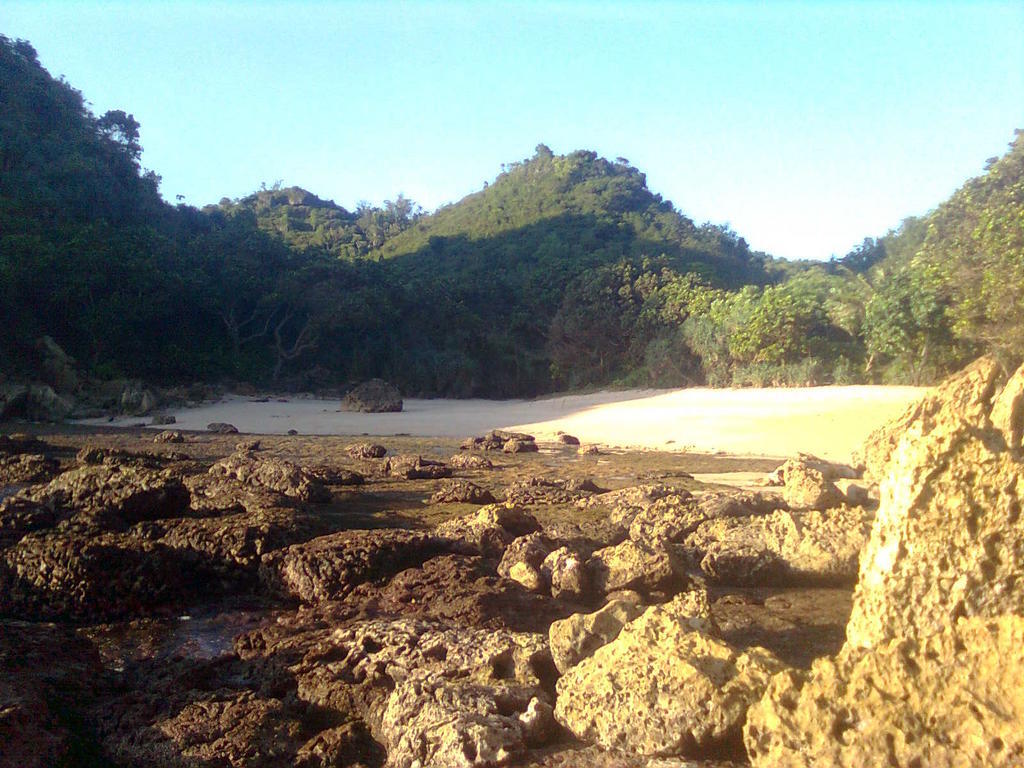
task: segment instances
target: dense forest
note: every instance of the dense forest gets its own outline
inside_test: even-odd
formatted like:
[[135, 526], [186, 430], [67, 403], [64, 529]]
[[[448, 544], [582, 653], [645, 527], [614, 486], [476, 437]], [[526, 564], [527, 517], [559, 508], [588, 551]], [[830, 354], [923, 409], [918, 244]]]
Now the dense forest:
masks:
[[141, 168], [140, 125], [122, 110], [94, 116], [79, 91], [46, 73], [29, 42], [0, 38], [0, 377], [30, 379], [38, 373], [40, 339], [49, 335], [94, 379], [137, 377], [161, 383], [204, 381], [246, 382], [282, 389], [322, 389], [381, 375], [410, 395], [510, 397], [583, 387], [617, 385], [681, 386], [933, 381], [986, 349], [1016, 359], [1024, 348], [1024, 134], [1018, 131], [1009, 151], [935, 209], [831, 262], [787, 262], [753, 250], [729, 228], [696, 224], [648, 188], [644, 174], [620, 157], [612, 162], [584, 150], [559, 157], [540, 144], [532, 157], [509, 165], [484, 189], [428, 215], [406, 197], [351, 211], [297, 187], [275, 186], [204, 208], [166, 204], [159, 195], [159, 177]]

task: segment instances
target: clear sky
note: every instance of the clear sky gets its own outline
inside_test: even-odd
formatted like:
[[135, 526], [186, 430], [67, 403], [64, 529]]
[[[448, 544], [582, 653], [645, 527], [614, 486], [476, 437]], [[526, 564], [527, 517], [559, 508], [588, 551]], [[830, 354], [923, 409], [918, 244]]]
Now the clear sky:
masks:
[[352, 208], [361, 198], [377, 204], [402, 192], [430, 210], [476, 190], [499, 173], [501, 164], [529, 157], [540, 141], [561, 153], [583, 148], [628, 160], [647, 174], [649, 186], [698, 222], [728, 223], [755, 248], [794, 259], [842, 255], [868, 235], [880, 235], [908, 215], [925, 213], [1007, 147], [1015, 128], [1024, 128], [1024, 2], [631, 2], [365, 2], [165, 2], [98, 3], [6, 0], [0, 6], [0, 33], [30, 40], [45, 67], [83, 92], [97, 113], [122, 107], [142, 124], [143, 163], [163, 176], [162, 192], [172, 202], [179, 193], [194, 206], [243, 195], [280, 179]]

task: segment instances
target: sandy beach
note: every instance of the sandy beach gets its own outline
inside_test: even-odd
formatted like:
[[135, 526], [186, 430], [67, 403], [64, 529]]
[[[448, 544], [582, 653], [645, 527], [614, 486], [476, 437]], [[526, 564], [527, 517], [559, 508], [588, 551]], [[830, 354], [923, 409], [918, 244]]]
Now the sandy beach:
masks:
[[[481, 434], [493, 428], [524, 430], [536, 435], [539, 440], [553, 440], [560, 430], [576, 436], [583, 442], [621, 448], [724, 453], [736, 455], [784, 457], [803, 451], [834, 460], [845, 461], [872, 430], [892, 418], [926, 392], [925, 388], [877, 386], [835, 386], [785, 389], [726, 389], [634, 390], [551, 397], [533, 400], [433, 400], [407, 399], [402, 413], [372, 414], [341, 412], [337, 401], [301, 397], [264, 401], [232, 395], [216, 403], [169, 412], [176, 417], [175, 429], [204, 431], [210, 422], [229, 422], [245, 433], [284, 434], [293, 429], [304, 435], [397, 435], [455, 437]], [[111, 423], [124, 426], [139, 423], [138, 417], [122, 417]], [[104, 419], [82, 422], [87, 424], [112, 425]]]

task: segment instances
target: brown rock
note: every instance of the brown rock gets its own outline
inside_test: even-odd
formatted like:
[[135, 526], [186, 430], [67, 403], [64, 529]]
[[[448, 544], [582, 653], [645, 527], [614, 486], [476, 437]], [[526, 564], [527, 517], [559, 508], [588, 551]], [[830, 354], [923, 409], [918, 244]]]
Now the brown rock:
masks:
[[487, 490], [480, 487], [473, 483], [463, 480], [449, 481], [432, 495], [430, 501], [432, 503], [452, 503], [487, 504], [496, 502], [493, 495]]
[[348, 411], [377, 413], [382, 412], [400, 412], [403, 407], [402, 395], [396, 387], [380, 379], [372, 379], [359, 385], [349, 392], [341, 401], [341, 410]]

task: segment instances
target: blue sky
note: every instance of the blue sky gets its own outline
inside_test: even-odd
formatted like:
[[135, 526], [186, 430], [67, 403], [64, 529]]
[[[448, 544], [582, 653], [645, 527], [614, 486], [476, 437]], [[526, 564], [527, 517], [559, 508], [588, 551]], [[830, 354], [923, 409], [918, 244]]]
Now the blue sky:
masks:
[[628, 159], [647, 174], [649, 186], [698, 222], [728, 223], [756, 248], [793, 259], [842, 255], [866, 236], [882, 234], [908, 215], [925, 213], [1007, 147], [1015, 128], [1024, 127], [1024, 2], [455, 3], [174, 2], [90, 3], [5, 0], [0, 10], [0, 33], [32, 41], [44, 66], [82, 91], [97, 113], [121, 107], [141, 121], [144, 165], [161, 174], [164, 197], [200, 205], [246, 194], [266, 181], [300, 185], [351, 208], [362, 198], [377, 203], [402, 191], [429, 210], [476, 190], [499, 173], [501, 164], [529, 157], [539, 141], [562, 153], [583, 148]]

